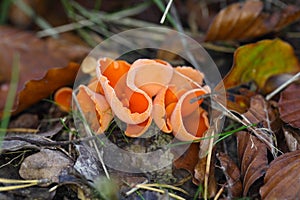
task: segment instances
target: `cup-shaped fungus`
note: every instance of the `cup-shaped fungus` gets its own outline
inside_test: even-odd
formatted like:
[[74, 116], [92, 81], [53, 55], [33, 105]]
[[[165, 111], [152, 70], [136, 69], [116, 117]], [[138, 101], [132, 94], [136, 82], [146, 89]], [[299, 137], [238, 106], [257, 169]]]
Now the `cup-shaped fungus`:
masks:
[[174, 136], [179, 139], [185, 141], [198, 139], [203, 136], [209, 125], [206, 111], [200, 106], [203, 100], [191, 101], [199, 96], [209, 93], [211, 89], [207, 86], [202, 87], [204, 74], [190, 67], [178, 67], [174, 68], [167, 62], [160, 60], [140, 59], [131, 64], [121, 60], [114, 60], [107, 58], [100, 58], [96, 70], [97, 78], [91, 81], [88, 87], [84, 86], [80, 86], [77, 97], [84, 114], [86, 114], [92, 111], [96, 112], [97, 120], [89, 119], [94, 127], [98, 122], [99, 128], [97, 132], [103, 132], [108, 126], [114, 116], [128, 125], [124, 133], [130, 137], [138, 137], [144, 133], [153, 121], [164, 132], [169, 133], [173, 132]]

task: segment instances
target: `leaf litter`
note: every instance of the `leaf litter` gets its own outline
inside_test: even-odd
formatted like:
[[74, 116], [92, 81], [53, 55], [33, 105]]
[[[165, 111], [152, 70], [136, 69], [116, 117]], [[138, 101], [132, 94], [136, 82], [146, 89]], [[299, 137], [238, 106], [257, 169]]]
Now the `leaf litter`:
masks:
[[[210, 166], [208, 184], [205, 186], [205, 176], [207, 176], [207, 164], [204, 150], [197, 143], [192, 145], [190, 149], [180, 159], [175, 162], [174, 166], [188, 171], [191, 175], [178, 176], [183, 171], [174, 170], [177, 180], [166, 183], [184, 187], [188, 191], [189, 195], [177, 191], [175, 193], [187, 199], [203, 199], [202, 187], [207, 187], [210, 197], [233, 198], [249, 197], [265, 199], [294, 199], [299, 196], [298, 171], [299, 138], [298, 113], [292, 109], [298, 102], [298, 89], [295, 82], [268, 101], [264, 98], [266, 86], [272, 86], [267, 93], [281, 85], [286, 79], [273, 85], [275, 77], [284, 73], [294, 73], [299, 72], [299, 62], [291, 46], [284, 39], [262, 40], [256, 37], [275, 32], [279, 32], [299, 18], [299, 10], [297, 6], [289, 5], [271, 13], [262, 8], [262, 1], [247, 1], [226, 6], [217, 16], [206, 33], [206, 41], [223, 40], [246, 40], [250, 38], [256, 42], [239, 47], [233, 56], [235, 61], [231, 70], [224, 80], [228, 91], [238, 91], [239, 95], [232, 93], [226, 98], [231, 98], [230, 109], [235, 110], [237, 116], [254, 125], [249, 130], [232, 134], [225, 140], [220, 141], [213, 147]], [[107, 193], [113, 199], [158, 199], [169, 198], [171, 193], [165, 189], [160, 190], [165, 192], [161, 195], [151, 187], [142, 182], [164, 181], [151, 175], [139, 174], [141, 175], [115, 174], [110, 171], [113, 179], [119, 181], [116, 185], [121, 186], [116, 190], [108, 186], [99, 160], [93, 154], [92, 149], [84, 144], [83, 138], [78, 138], [71, 122], [67, 122], [63, 125], [51, 122], [51, 118], [64, 116], [68, 113], [60, 112], [56, 105], [47, 102], [36, 103], [42, 99], [46, 98], [59, 88], [63, 86], [72, 84], [74, 76], [70, 75], [69, 80], [56, 83], [60, 81], [56, 74], [75, 72], [77, 68], [70, 68], [70, 61], [78, 61], [84, 57], [85, 49], [76, 57], [67, 47], [65, 57], [50, 54], [53, 63], [47, 61], [49, 65], [43, 69], [43, 61], [38, 60], [35, 69], [42, 69], [37, 76], [27, 75], [20, 82], [19, 92], [27, 85], [29, 80], [34, 83], [30, 90], [24, 90], [26, 98], [19, 98], [19, 104], [15, 104], [15, 115], [32, 105], [43, 110], [44, 114], [31, 107], [27, 112], [36, 113], [32, 115], [25, 115], [19, 119], [19, 123], [11, 123], [9, 128], [36, 129], [35, 133], [30, 134], [26, 133], [8, 133], [3, 144], [0, 158], [3, 178], [12, 179], [34, 179], [47, 178], [52, 181], [50, 186], [41, 185], [7, 192], [1, 195], [5, 198], [18, 196], [26, 199], [26, 195], [33, 198], [57, 199], [59, 195], [83, 199], [95, 197], [93, 190], [101, 194]], [[16, 49], [22, 48], [37, 55], [44, 54], [38, 51], [48, 42], [39, 39], [35, 39], [33, 34], [23, 33], [23, 39], [17, 40], [16, 36], [18, 31], [0, 27], [7, 39], [2, 41], [9, 41], [13, 45], [8, 47], [8, 53]], [[1, 96], [2, 106], [5, 93], [9, 87], [8, 82], [10, 71], [0, 67]], [[48, 89], [43, 95], [31, 101], [29, 97], [36, 95], [35, 91], [39, 91], [46, 86], [40, 83], [35, 83], [35, 79], [42, 81], [52, 81], [56, 86]], [[48, 169], [47, 173], [37, 173], [35, 177], [29, 169], [35, 169], [40, 167], [43, 162], [47, 167], [41, 168], [41, 172]], [[124, 193], [139, 185], [142, 186], [126, 198]], [[47, 159], [48, 155], [63, 162], [53, 167], [55, 162]], [[47, 74], [54, 68], [56, 78], [47, 79]], [[248, 24], [252, 27], [246, 31], [241, 31], [241, 24]], [[252, 81], [257, 88], [248, 87], [245, 91], [242, 87]], [[228, 149], [227, 142], [237, 143], [233, 149]], [[3, 59], [9, 67], [11, 55]], [[52, 40], [46, 48], [53, 53]], [[28, 40], [32, 42], [34, 49], [24, 43]], [[44, 125], [41, 121], [47, 119], [46, 131]], [[265, 140], [258, 139], [256, 134], [260, 134]], [[234, 158], [230, 152], [239, 152]], [[162, 175], [166, 177], [168, 172], [164, 171]], [[132, 185], [123, 184], [125, 180]], [[236, 122], [227, 119], [236, 126]], [[66, 70], [60, 72], [57, 68]], [[91, 137], [86, 141], [95, 139]], [[202, 30], [206, 25], [201, 25]], [[33, 60], [29, 55], [28, 60]], [[35, 197], [34, 190], [38, 193]], [[296, 48], [300, 48], [296, 45], [292, 44]], [[2, 56], [7, 54], [3, 51]]]

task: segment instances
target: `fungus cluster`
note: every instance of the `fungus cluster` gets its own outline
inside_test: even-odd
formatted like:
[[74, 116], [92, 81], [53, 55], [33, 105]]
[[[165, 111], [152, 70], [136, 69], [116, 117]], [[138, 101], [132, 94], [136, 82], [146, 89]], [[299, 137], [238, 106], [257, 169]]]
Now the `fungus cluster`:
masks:
[[[109, 58], [102, 58], [97, 61], [96, 76], [87, 86], [83, 85], [79, 85], [79, 91], [77, 95], [77, 99], [83, 113], [91, 128], [97, 133], [104, 133], [115, 116], [123, 122], [127, 124], [125, 134], [130, 137], [139, 137], [148, 129], [153, 121], [160, 130], [166, 133], [173, 133], [175, 137], [180, 140], [187, 141], [199, 139], [209, 127], [207, 113], [200, 105], [204, 99], [192, 101], [194, 99], [205, 94], [210, 93], [210, 88], [203, 85], [204, 74], [190, 67], [183, 66], [173, 67], [168, 63], [162, 60], [140, 59], [130, 64], [122, 60], [113, 60]], [[96, 118], [90, 116], [95, 116], [96, 111]]]

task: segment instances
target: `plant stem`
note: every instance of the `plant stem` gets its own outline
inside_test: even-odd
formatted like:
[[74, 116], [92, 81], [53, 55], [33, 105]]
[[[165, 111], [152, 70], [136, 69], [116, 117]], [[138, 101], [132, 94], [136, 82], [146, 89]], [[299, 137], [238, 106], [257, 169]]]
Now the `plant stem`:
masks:
[[[11, 111], [13, 107], [15, 98], [17, 91], [19, 76], [19, 54], [15, 54], [14, 56], [12, 68], [10, 85], [9, 90], [7, 96], [6, 102], [3, 113], [2, 118], [0, 125], [0, 130], [6, 130], [8, 126], [11, 114]], [[6, 132], [4, 132], [0, 131], [0, 149], [1, 149], [4, 137]]]

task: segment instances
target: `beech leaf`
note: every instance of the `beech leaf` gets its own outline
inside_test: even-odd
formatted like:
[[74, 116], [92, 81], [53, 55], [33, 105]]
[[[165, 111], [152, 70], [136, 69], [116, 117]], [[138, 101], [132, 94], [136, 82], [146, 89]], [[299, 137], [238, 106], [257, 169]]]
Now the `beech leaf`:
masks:
[[300, 186], [299, 182], [300, 178], [300, 164], [299, 166], [300, 158], [300, 150], [287, 153], [280, 156], [271, 162], [270, 166], [266, 173], [264, 180], [264, 185], [260, 188], [260, 192], [262, 199], [298, 199], [299, 197]]
[[263, 2], [259, 1], [249, 0], [242, 3], [235, 3], [228, 6], [221, 10], [214, 19], [211, 24], [207, 32], [205, 40], [207, 41], [224, 40], [245, 40], [264, 35], [271, 32], [278, 31], [293, 22], [294, 22], [300, 18], [300, 10], [297, 6], [290, 5], [279, 11], [272, 13], [267, 13], [263, 11]]
[[0, 26], [0, 66], [0, 117], [4, 107], [7, 93], [9, 89], [9, 83], [11, 75], [12, 64], [15, 56], [17, 53], [19, 55], [20, 71], [19, 69], [20, 77], [18, 81], [17, 98], [14, 105], [13, 112], [17, 113], [32, 105], [42, 99], [47, 97], [58, 88], [67, 85], [72, 84], [79, 68], [79, 65], [74, 63], [68, 64], [72, 61], [77, 62], [84, 58], [89, 51], [89, 48], [77, 45], [66, 41], [56, 40], [51, 38], [44, 40], [37, 38], [34, 33], [24, 31], [4, 26]]
[[299, 62], [297, 58], [291, 45], [279, 39], [272, 40], [263, 40], [256, 43], [245, 45], [240, 47], [235, 51], [234, 58], [234, 63], [231, 70], [224, 79], [224, 84], [226, 88], [231, 88], [247, 82], [253, 81], [257, 84], [259, 88], [263, 88], [268, 78], [277, 74], [286, 73], [295, 73], [300, 71], [300, 67]]
[[280, 95], [280, 99], [278, 104], [280, 116], [281, 119], [285, 122], [296, 128], [300, 128], [300, 84], [298, 83], [294, 83], [289, 86], [283, 91], [282, 91]]
[[250, 188], [253, 184], [256, 181], [264, 175], [266, 170], [268, 167], [267, 150], [267, 146], [258, 139], [255, 137], [246, 132], [242, 131], [237, 133], [238, 154], [240, 162], [241, 168], [241, 174], [243, 182], [243, 195], [246, 196]]
[[174, 162], [174, 166], [178, 169], [184, 169], [186, 170], [193, 175], [194, 175], [194, 170], [196, 165], [198, 161], [199, 148], [199, 144], [194, 143], [192, 144], [191, 144], [185, 153], [176, 160]]
[[237, 165], [234, 162], [227, 154], [221, 152], [216, 155], [218, 159], [220, 162], [220, 167], [222, 170], [226, 178], [227, 182], [226, 187], [227, 185], [228, 197], [230, 199], [240, 197], [242, 193], [243, 188], [242, 183], [240, 179], [241, 178], [241, 174], [239, 169]]

